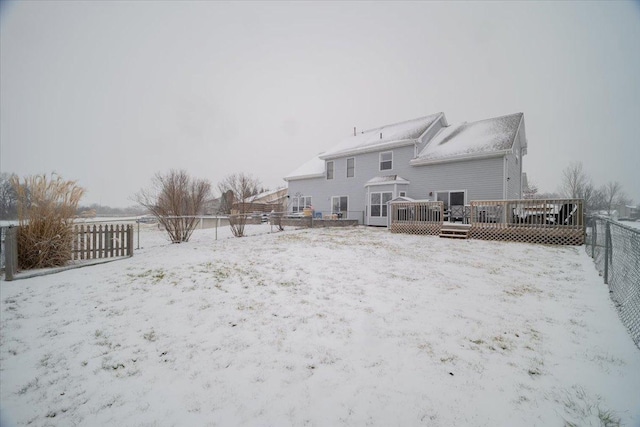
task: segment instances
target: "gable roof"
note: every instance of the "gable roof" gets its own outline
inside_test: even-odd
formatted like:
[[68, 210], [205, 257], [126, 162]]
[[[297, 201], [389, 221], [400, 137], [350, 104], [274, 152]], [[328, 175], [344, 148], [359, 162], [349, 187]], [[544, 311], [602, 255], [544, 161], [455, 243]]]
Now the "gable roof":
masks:
[[412, 144], [432, 125], [444, 114], [438, 113], [427, 116], [398, 123], [387, 125], [361, 132], [356, 135], [344, 139], [339, 143], [319, 156], [321, 159], [325, 160], [389, 148]]
[[285, 186], [284, 188], [279, 188], [274, 190], [270, 190], [250, 197], [246, 200], [249, 203], [272, 203], [277, 202], [284, 198], [286, 198], [288, 190]]
[[385, 176], [378, 176], [371, 179], [366, 182], [364, 186], [366, 187], [369, 186], [383, 185], [392, 184], [410, 184], [409, 181], [397, 175], [389, 175]]
[[523, 112], [469, 123], [463, 123], [442, 128], [431, 140], [419, 154], [416, 158], [409, 162], [413, 165], [447, 161], [470, 157], [486, 157], [500, 154], [512, 149], [517, 134], [523, 120]]
[[297, 179], [315, 178], [324, 176], [325, 168], [325, 161], [316, 156], [299, 167], [284, 177], [285, 182], [286, 181]]

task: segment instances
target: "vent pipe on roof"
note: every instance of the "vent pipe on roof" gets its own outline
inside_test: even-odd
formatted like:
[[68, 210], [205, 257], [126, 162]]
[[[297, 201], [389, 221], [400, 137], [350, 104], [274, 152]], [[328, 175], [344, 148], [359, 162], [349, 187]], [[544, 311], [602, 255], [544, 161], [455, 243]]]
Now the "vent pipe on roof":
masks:
[[356, 127], [352, 128], [354, 129], [354, 136], [356, 136], [357, 132], [356, 131]]
[[380, 139], [382, 139], [382, 133], [380, 133]]

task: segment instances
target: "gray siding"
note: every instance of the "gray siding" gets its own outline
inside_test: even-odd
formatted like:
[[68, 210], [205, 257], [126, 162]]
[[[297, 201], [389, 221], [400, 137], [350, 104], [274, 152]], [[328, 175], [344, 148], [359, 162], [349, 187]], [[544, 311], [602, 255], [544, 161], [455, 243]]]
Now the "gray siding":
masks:
[[426, 199], [435, 200], [435, 191], [443, 191], [466, 190], [466, 203], [472, 200], [490, 200], [503, 198], [503, 176], [504, 170], [503, 157], [481, 159], [421, 166], [409, 166], [414, 169], [411, 175], [408, 197], [419, 199]]
[[[520, 129], [516, 136], [513, 147], [513, 153], [506, 156], [507, 160], [507, 177], [509, 178], [507, 181], [507, 190], [506, 199], [520, 199], [522, 196], [521, 190], [522, 182], [522, 167], [523, 157], [521, 154], [521, 148], [523, 145], [523, 140], [524, 136]], [[517, 152], [519, 156], [515, 156]]]
[[[410, 181], [410, 186], [395, 186], [394, 198], [398, 196], [399, 191], [407, 191], [407, 196], [416, 199], [436, 199], [431, 193], [437, 191], [466, 190], [467, 203], [472, 200], [503, 199], [503, 189], [504, 157], [491, 158], [421, 166], [412, 166], [408, 163], [413, 157], [413, 146], [393, 149], [393, 169], [383, 171], [379, 171], [379, 153], [367, 153], [356, 157], [355, 178], [346, 178], [346, 158], [334, 159], [334, 180], [328, 180], [324, 177], [289, 181], [289, 197], [292, 198], [298, 195], [311, 196], [314, 209], [325, 214], [331, 213], [331, 196], [349, 196], [349, 218], [362, 219], [365, 211], [368, 198], [368, 191], [364, 184], [372, 178], [378, 176], [397, 175]], [[380, 191], [380, 188], [394, 188], [374, 186], [371, 191]]]
[[[328, 180], [324, 177], [289, 181], [289, 197], [304, 196], [311, 196], [314, 209], [324, 215], [331, 213], [332, 207], [331, 202], [332, 196], [348, 196], [348, 218], [367, 222], [369, 191], [393, 191], [393, 198], [398, 196], [400, 191], [407, 191], [407, 196], [416, 199], [426, 199], [435, 200], [435, 191], [466, 191], [466, 204], [473, 200], [499, 200], [504, 198], [517, 199], [521, 197], [522, 155], [516, 163], [516, 154], [509, 154], [497, 157], [418, 166], [412, 166], [408, 163], [414, 158], [415, 144], [403, 147], [334, 159], [334, 179]], [[371, 178], [389, 175], [396, 175], [411, 182], [408, 186], [398, 185], [364, 187]], [[393, 166], [391, 170], [379, 171], [379, 153], [393, 151]], [[355, 177], [347, 178], [347, 158], [355, 156]], [[520, 152], [524, 136], [518, 132], [514, 146], [514, 151]], [[442, 123], [438, 123], [431, 132], [436, 133]], [[433, 135], [426, 135], [425, 139], [430, 139]], [[290, 199], [288, 209], [292, 209]]]

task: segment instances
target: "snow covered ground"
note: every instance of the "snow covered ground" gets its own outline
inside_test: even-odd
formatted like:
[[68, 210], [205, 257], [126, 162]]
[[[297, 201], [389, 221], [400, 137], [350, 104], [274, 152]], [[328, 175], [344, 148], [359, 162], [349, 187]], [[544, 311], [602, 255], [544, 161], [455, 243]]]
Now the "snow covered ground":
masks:
[[152, 425], [165, 426], [228, 425], [363, 425], [496, 426], [601, 425], [601, 420], [621, 421], [623, 425], [640, 426], [640, 355], [617, 316], [607, 290], [583, 247], [559, 247], [391, 234], [383, 229], [365, 228], [294, 230], [270, 234], [268, 225], [251, 226], [252, 237], [232, 239], [226, 227], [215, 241], [215, 230], [196, 230], [190, 243], [171, 245], [158, 230], [144, 230], [140, 250], [130, 259], [36, 278], [0, 283], [0, 404], [4, 425]]
[[633, 228], [640, 229], [640, 221], [618, 221], [622, 224]]

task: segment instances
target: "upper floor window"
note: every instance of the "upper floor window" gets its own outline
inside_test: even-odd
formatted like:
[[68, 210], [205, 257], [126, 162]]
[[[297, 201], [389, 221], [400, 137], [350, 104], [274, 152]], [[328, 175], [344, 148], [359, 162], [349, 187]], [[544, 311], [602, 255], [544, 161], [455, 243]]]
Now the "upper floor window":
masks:
[[347, 158], [347, 178], [350, 177], [354, 177], [355, 175], [355, 158], [353, 157], [351, 158]]
[[392, 152], [382, 152], [384, 153], [380, 153], [380, 170], [392, 170], [393, 156]]
[[326, 179], [328, 179], [329, 180], [334, 178], [334, 162], [332, 161], [328, 161], [326, 164]]

